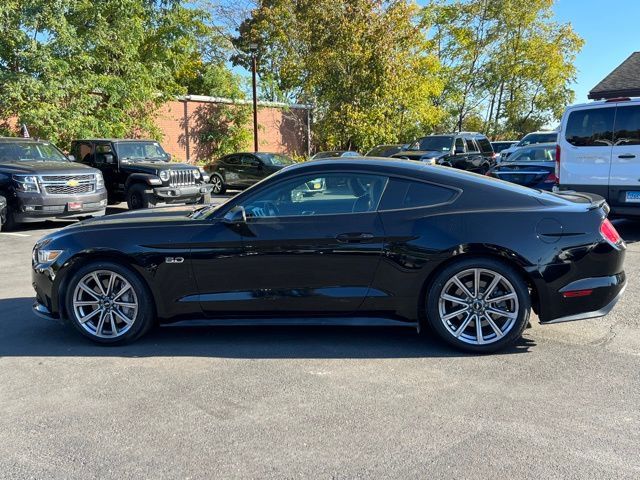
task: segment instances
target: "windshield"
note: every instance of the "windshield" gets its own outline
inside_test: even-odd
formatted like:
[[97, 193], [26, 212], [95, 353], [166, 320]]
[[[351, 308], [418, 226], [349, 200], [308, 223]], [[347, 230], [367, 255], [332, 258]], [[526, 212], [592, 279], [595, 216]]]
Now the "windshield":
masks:
[[285, 155], [278, 154], [264, 153], [255, 153], [264, 163], [268, 165], [281, 166], [291, 165], [295, 163], [295, 161], [289, 157]]
[[315, 154], [313, 158], [315, 159], [330, 158], [334, 158], [342, 156], [342, 152], [338, 151], [329, 151], [327, 152], [322, 152]]
[[115, 146], [118, 156], [122, 160], [132, 160], [134, 161], [141, 160], [169, 161], [169, 156], [157, 142], [149, 142], [141, 141], [139, 142], [126, 142], [116, 143]]
[[557, 142], [557, 132], [550, 132], [548, 133], [542, 133], [528, 134], [518, 143], [518, 147], [542, 143]]
[[48, 143], [24, 142], [17, 142], [13, 143], [0, 143], [0, 162], [25, 161], [44, 161], [67, 162], [69, 161], [56, 147]]
[[518, 150], [513, 154], [505, 159], [505, 162], [555, 162], [556, 156], [556, 151], [555, 146], [550, 146], [546, 147], [539, 147], [529, 148], [525, 147]]
[[453, 142], [453, 136], [430, 136], [419, 139], [415, 142], [409, 146], [408, 150], [415, 151], [434, 151], [447, 152], [451, 150]]

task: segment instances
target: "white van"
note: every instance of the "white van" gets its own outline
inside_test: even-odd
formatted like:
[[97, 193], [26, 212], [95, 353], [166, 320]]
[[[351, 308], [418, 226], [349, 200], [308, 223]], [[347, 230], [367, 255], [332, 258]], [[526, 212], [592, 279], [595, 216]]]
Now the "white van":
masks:
[[619, 98], [568, 107], [563, 116], [558, 137], [556, 161], [556, 173], [559, 190], [571, 190], [595, 193], [605, 198], [611, 207], [612, 213], [623, 216], [640, 215], [640, 99]]

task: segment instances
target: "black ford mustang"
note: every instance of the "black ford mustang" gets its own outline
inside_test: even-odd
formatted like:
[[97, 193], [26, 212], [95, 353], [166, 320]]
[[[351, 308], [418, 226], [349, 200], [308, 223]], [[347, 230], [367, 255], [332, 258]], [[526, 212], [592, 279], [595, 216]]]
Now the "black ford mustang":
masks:
[[[581, 194], [560, 196], [453, 169], [400, 160], [364, 159], [309, 162], [284, 169], [221, 205], [189, 210], [170, 208], [128, 213], [81, 222], [40, 239], [33, 251], [33, 282], [36, 292], [35, 313], [66, 320], [87, 337], [99, 343], [119, 343], [137, 339], [154, 324], [206, 318], [228, 323], [230, 319], [256, 319], [256, 323], [283, 322], [353, 321], [356, 316], [412, 325], [420, 329], [428, 326], [451, 345], [471, 351], [493, 351], [515, 342], [526, 327], [532, 307], [543, 324], [602, 316], [614, 306], [626, 285], [623, 264], [625, 245], [606, 217], [608, 207], [602, 199]], [[310, 195], [305, 185], [321, 177], [327, 187]]]

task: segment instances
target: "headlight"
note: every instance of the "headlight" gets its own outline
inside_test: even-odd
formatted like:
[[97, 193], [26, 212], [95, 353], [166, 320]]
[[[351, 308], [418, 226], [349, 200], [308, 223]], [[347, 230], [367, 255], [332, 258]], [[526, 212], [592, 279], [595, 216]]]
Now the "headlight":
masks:
[[101, 173], [96, 173], [96, 190], [99, 190], [105, 188], [104, 179]]
[[63, 251], [61, 250], [50, 250], [42, 249], [37, 251], [37, 259], [39, 264], [46, 263], [50, 263], [56, 260]]
[[39, 189], [37, 177], [32, 175], [14, 175], [13, 178], [16, 183], [17, 189], [24, 192], [39, 192]]
[[197, 180], [198, 179], [201, 177], [201, 172], [198, 168], [197, 170], [194, 170], [193, 174], [195, 179]]
[[160, 179], [164, 182], [168, 181], [170, 177], [170, 172], [167, 170], [162, 170], [159, 175]]

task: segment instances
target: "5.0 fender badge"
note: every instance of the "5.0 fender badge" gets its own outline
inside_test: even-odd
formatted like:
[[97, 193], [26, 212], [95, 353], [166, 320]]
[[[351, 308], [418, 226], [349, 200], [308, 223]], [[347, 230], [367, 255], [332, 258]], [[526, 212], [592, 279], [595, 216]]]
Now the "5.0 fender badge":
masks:
[[165, 262], [169, 264], [180, 264], [184, 262], [184, 258], [182, 257], [165, 257]]

